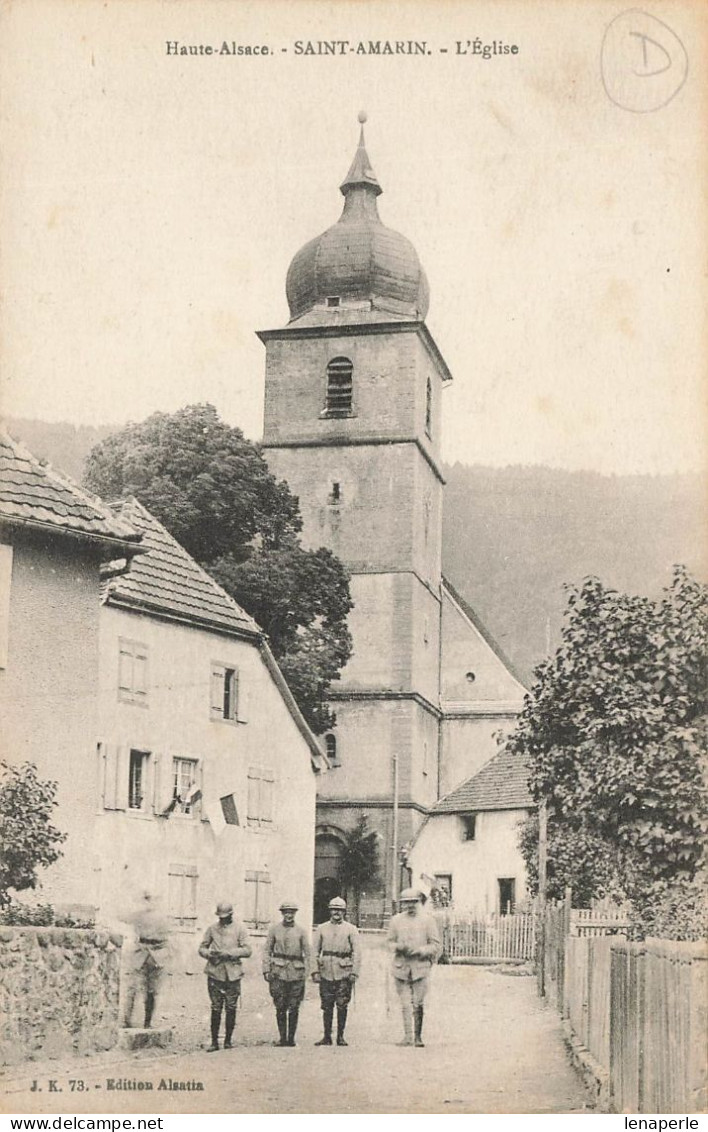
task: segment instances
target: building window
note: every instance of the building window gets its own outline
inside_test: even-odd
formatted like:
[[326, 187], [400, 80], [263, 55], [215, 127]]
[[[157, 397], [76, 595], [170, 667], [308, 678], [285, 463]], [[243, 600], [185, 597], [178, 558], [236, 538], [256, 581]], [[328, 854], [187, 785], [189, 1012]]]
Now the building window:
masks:
[[328, 296], [326, 302], [328, 307], [338, 307], [340, 304], [340, 297], [334, 296]]
[[465, 841], [474, 841], [476, 838], [476, 826], [477, 814], [466, 814], [461, 817], [462, 827], [462, 839]]
[[331, 415], [348, 415], [352, 409], [353, 383], [353, 364], [348, 358], [338, 357], [330, 361], [327, 367], [327, 378], [325, 408], [326, 412]]
[[148, 688], [148, 651], [146, 646], [138, 642], [121, 638], [119, 642], [119, 677], [118, 681], [119, 699], [124, 702], [147, 706]]
[[331, 767], [337, 767], [341, 765], [338, 753], [337, 740], [335, 735], [330, 733], [325, 736], [325, 742], [326, 754]]
[[515, 878], [498, 878], [499, 900], [499, 911], [502, 916], [506, 915], [513, 914], [515, 906]]
[[128, 808], [132, 810], [143, 810], [146, 795], [149, 752], [137, 750], [131, 750], [129, 760]]
[[194, 931], [196, 927], [197, 913], [197, 895], [198, 875], [196, 865], [170, 864], [168, 868], [168, 911], [178, 928], [188, 931]]
[[194, 813], [197, 803], [201, 797], [201, 792], [198, 781], [198, 760], [177, 757], [172, 759], [174, 812], [188, 815]]
[[332, 486], [328, 501], [332, 505], [337, 506], [341, 501], [342, 496], [341, 493], [341, 483], [334, 481]]
[[238, 720], [239, 703], [238, 670], [221, 664], [213, 663], [211, 674], [211, 700], [210, 713], [212, 718], [230, 721]]
[[430, 378], [428, 377], [426, 387], [426, 400], [425, 423], [425, 431], [428, 437], [432, 438], [432, 386]]
[[244, 921], [255, 929], [264, 928], [271, 921], [271, 882], [270, 875], [266, 872], [248, 871], [245, 875]]
[[434, 887], [437, 891], [438, 895], [437, 902], [446, 907], [452, 902], [452, 874], [434, 874]]
[[273, 805], [274, 775], [272, 770], [266, 768], [250, 767], [248, 773], [247, 824], [252, 827], [268, 829], [272, 827], [273, 821]]

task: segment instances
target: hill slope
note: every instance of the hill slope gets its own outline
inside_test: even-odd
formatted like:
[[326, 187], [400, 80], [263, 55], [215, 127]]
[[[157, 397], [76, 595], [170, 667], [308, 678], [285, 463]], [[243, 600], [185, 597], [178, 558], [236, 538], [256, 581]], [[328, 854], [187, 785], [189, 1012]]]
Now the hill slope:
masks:
[[[557, 645], [566, 598], [562, 584], [579, 582], [590, 573], [618, 589], [654, 595], [669, 582], [672, 564], [682, 562], [702, 578], [708, 574], [708, 543], [705, 520], [705, 484], [698, 475], [648, 476], [605, 476], [590, 472], [570, 472], [538, 466], [493, 468], [458, 464], [448, 466], [443, 535], [443, 562], [446, 575], [472, 606], [527, 681], [535, 665], [546, 653], [547, 642]], [[109, 426], [95, 428], [17, 419], [7, 421], [10, 431], [40, 457], [80, 480], [85, 458], [92, 446], [114, 430]]]

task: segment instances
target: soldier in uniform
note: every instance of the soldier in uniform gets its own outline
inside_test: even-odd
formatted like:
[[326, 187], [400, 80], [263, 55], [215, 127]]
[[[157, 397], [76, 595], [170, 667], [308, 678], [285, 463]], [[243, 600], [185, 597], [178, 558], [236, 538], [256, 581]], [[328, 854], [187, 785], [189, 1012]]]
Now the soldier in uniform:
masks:
[[138, 907], [126, 917], [126, 921], [132, 925], [135, 931], [135, 943], [128, 955], [128, 974], [123, 1023], [126, 1028], [131, 1026], [135, 1000], [138, 996], [142, 998], [144, 1007], [144, 1028], [150, 1029], [157, 1002], [157, 997], [167, 965], [170, 926], [168, 919], [158, 908], [151, 893], [145, 890]]
[[424, 1001], [427, 993], [431, 968], [441, 954], [442, 946], [437, 924], [434, 919], [423, 910], [421, 903], [421, 893], [414, 889], [410, 888], [402, 890], [399, 899], [402, 910], [392, 918], [389, 926], [388, 943], [393, 956], [392, 972], [402, 1008], [404, 1031], [404, 1040], [402, 1044], [423, 1047], [422, 1034], [424, 1011]]
[[282, 922], [269, 928], [263, 956], [263, 968], [264, 978], [269, 984], [270, 994], [275, 1004], [280, 1046], [294, 1046], [300, 1005], [304, 997], [305, 985], [309, 963], [310, 947], [306, 931], [294, 922], [298, 905], [295, 901], [285, 900], [281, 904]]
[[217, 922], [208, 928], [199, 947], [199, 954], [207, 961], [205, 970], [211, 1007], [211, 1043], [207, 1052], [219, 1051], [219, 1035], [222, 1012], [225, 1007], [225, 1024], [224, 1049], [231, 1049], [243, 971], [241, 959], [251, 957], [252, 951], [245, 928], [233, 916], [233, 905], [228, 902], [220, 902], [216, 907]]
[[357, 928], [344, 920], [346, 902], [340, 897], [335, 897], [329, 902], [330, 920], [316, 928], [313, 948], [317, 969], [312, 976], [319, 985], [321, 1007], [323, 1014], [324, 1037], [314, 1044], [319, 1046], [332, 1045], [332, 1026], [335, 1004], [337, 1009], [337, 1046], [348, 1046], [344, 1036], [348, 1010], [354, 983], [360, 973], [361, 951]]

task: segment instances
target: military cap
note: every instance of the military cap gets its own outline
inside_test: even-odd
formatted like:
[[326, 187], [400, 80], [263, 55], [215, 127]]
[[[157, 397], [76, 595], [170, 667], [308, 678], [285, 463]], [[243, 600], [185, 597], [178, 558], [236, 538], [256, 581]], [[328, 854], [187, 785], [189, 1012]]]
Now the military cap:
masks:
[[218, 902], [216, 909], [216, 913], [218, 917], [225, 917], [233, 913], [233, 905], [229, 902]]
[[284, 900], [280, 903], [279, 907], [281, 911], [289, 910], [296, 911], [298, 910], [299, 906], [297, 902], [293, 900]]
[[420, 891], [414, 888], [404, 888], [399, 895], [399, 902], [417, 902], [421, 900], [421, 895]]
[[333, 909], [346, 910], [346, 901], [341, 897], [337, 896], [329, 901], [328, 908]]

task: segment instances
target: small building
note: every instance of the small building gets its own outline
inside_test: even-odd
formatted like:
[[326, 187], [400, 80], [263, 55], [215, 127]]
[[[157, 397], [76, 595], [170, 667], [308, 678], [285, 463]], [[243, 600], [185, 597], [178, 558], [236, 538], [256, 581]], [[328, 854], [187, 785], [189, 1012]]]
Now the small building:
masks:
[[100, 569], [108, 561], [122, 559], [123, 567], [140, 548], [140, 533], [97, 499], [36, 458], [7, 434], [0, 433], [0, 710], [3, 732], [3, 758], [12, 764], [35, 763], [42, 778], [58, 781], [56, 825], [68, 834], [61, 859], [40, 874], [42, 898], [57, 904], [94, 904], [94, 872], [97, 861], [93, 835], [96, 809], [95, 756], [98, 729]]
[[411, 846], [407, 860], [412, 882], [428, 890], [435, 886], [457, 910], [481, 915], [489, 913], [510, 914], [527, 896], [527, 872], [519, 846], [519, 827], [535, 807], [527, 783], [528, 771], [524, 763], [503, 747], [482, 769], [439, 801], [431, 810]]
[[140, 503], [133, 499], [116, 506], [118, 519], [141, 532], [144, 553], [128, 573], [109, 579], [104, 587], [100, 629], [100, 715], [94, 797], [96, 858], [99, 862], [98, 903], [106, 919], [117, 918], [138, 890], [147, 887], [159, 895], [180, 932], [194, 933], [211, 920], [218, 899], [229, 899], [251, 931], [264, 930], [284, 894], [298, 899], [304, 924], [312, 910], [316, 783], [327, 762], [316, 739], [305, 722], [258, 626], [211, 578]]

